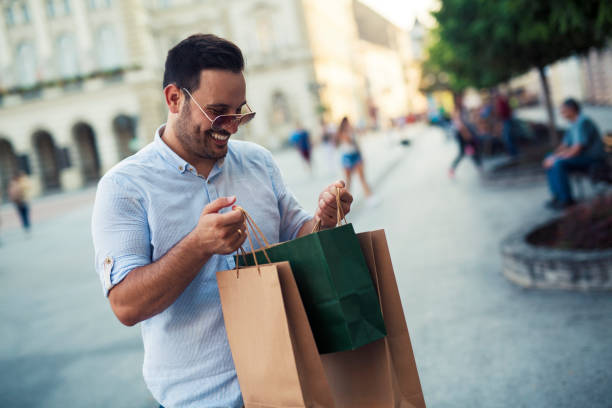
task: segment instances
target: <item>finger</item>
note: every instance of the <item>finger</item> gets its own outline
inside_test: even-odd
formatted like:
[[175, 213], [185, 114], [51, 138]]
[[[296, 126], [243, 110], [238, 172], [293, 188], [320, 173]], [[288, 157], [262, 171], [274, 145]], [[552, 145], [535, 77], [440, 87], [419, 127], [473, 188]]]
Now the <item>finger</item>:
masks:
[[325, 213], [320, 213], [321, 224], [324, 226], [328, 227], [335, 226], [337, 222], [335, 213], [334, 215], [330, 215]]
[[227, 224], [219, 228], [219, 236], [224, 239], [234, 239], [240, 231], [240, 235], [246, 235], [248, 231], [247, 230], [247, 225], [243, 222], [237, 222], [239, 223]]
[[324, 191], [321, 195], [321, 200], [327, 205], [332, 205], [335, 209], [336, 207], [336, 198], [335, 194], [332, 194], [328, 191]]
[[245, 241], [247, 238], [247, 234], [242, 230], [243, 231], [239, 234], [236, 230], [230, 239], [229, 242], [229, 246], [235, 250], [242, 246]]
[[349, 203], [349, 204], [353, 202], [353, 197], [349, 192], [348, 190], [344, 189], [342, 189], [340, 195], [340, 200], [343, 202]]
[[229, 206], [234, 204], [236, 200], [236, 196], [232, 196], [228, 197], [221, 197], [211, 202], [205, 206], [202, 212], [203, 214], [218, 213], [222, 209]]
[[227, 225], [238, 224], [244, 222], [245, 218], [244, 213], [237, 209], [235, 209], [219, 215], [219, 223], [224, 226]]
[[338, 180], [331, 185], [335, 188], [345, 188], [345, 184], [344, 180]]
[[331, 203], [327, 203], [323, 200], [320, 200], [319, 203], [318, 210], [331, 214], [337, 212], [337, 206], [335, 202]]

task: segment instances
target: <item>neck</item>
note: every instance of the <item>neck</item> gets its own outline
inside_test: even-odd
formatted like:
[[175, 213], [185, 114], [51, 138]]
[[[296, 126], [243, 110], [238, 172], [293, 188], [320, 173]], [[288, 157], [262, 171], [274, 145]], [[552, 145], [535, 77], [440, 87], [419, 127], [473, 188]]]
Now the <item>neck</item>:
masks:
[[180, 157], [196, 168], [198, 174], [207, 178], [218, 159], [208, 159], [196, 156], [187, 151], [180, 142], [177, 137], [173, 126], [168, 122], [162, 130], [160, 135], [168, 147], [172, 150]]

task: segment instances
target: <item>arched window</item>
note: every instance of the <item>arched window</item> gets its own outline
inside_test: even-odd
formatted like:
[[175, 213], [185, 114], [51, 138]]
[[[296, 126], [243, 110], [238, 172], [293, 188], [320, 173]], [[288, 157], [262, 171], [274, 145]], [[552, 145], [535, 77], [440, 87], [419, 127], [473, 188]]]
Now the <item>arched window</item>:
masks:
[[16, 56], [17, 64], [16, 64], [18, 83], [22, 86], [29, 86], [35, 84], [37, 80], [36, 54], [34, 47], [31, 43], [21, 43], [17, 48]]
[[77, 75], [79, 71], [78, 62], [77, 51], [73, 35], [66, 33], [58, 37], [56, 46], [57, 50], [58, 66], [58, 71], [61, 77], [66, 78], [73, 77]]
[[121, 64], [120, 52], [116, 33], [113, 27], [109, 26], [102, 26], [97, 33], [96, 39], [98, 58], [98, 66], [103, 69], [110, 69], [119, 67]]

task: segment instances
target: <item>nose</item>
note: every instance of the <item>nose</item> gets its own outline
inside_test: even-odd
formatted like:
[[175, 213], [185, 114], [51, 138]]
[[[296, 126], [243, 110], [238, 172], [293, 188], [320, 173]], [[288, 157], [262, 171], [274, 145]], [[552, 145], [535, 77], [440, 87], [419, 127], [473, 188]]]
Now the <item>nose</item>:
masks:
[[225, 126], [224, 125], [224, 130], [225, 130], [231, 134], [235, 134], [237, 132], [239, 124], [239, 120], [233, 120], [230, 122]]

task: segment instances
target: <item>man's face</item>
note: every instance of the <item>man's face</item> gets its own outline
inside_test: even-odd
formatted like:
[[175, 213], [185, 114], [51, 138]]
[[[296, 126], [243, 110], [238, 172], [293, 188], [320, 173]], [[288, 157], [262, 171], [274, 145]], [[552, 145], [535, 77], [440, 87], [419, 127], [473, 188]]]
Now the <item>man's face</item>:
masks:
[[240, 113], [242, 106], [246, 103], [245, 94], [246, 86], [243, 74], [224, 70], [203, 70], [200, 75], [200, 81], [199, 88], [191, 92], [194, 101], [186, 95], [176, 125], [175, 131], [178, 139], [184, 149], [189, 153], [203, 159], [220, 159], [226, 155], [229, 137], [237, 131], [237, 125], [231, 125], [224, 129], [216, 131], [211, 130], [211, 123], [195, 104], [194, 99], [201, 106], [212, 121], [220, 115]]
[[578, 115], [577, 114], [574, 109], [568, 106], [564, 105], [562, 105], [560, 111], [561, 115], [567, 120], [571, 122], [575, 121]]

